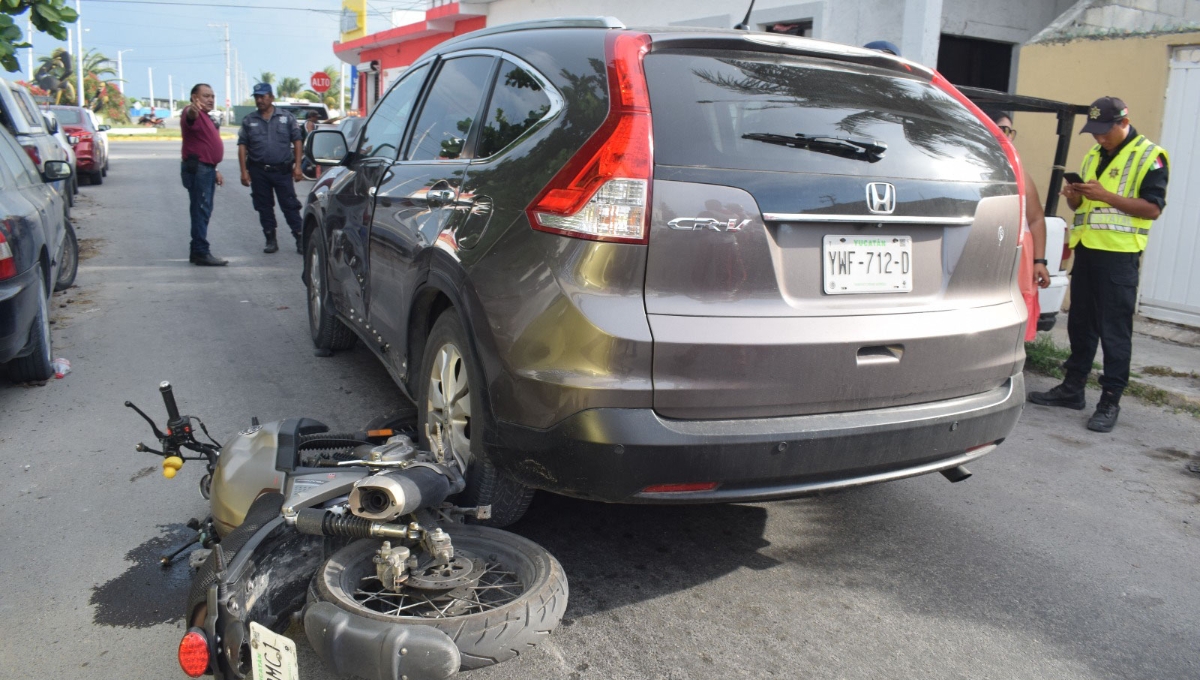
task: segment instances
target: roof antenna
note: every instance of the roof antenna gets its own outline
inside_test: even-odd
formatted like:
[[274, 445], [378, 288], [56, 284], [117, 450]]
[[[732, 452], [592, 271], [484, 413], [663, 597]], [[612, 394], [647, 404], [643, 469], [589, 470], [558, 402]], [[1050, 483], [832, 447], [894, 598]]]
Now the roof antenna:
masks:
[[739, 24], [735, 25], [734, 30], [749, 30], [750, 17], [754, 6], [754, 0], [751, 1], [744, 18]]

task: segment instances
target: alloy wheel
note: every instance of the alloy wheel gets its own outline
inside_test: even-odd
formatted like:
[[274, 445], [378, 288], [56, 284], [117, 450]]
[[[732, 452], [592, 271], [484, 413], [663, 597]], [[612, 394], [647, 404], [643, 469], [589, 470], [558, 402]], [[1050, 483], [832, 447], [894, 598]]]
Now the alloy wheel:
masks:
[[438, 349], [430, 370], [426, 409], [426, 423], [430, 437], [435, 436], [436, 428], [440, 425], [444, 441], [453, 452], [465, 461], [470, 459], [471, 397], [466, 365], [461, 353], [454, 344], [447, 343]]

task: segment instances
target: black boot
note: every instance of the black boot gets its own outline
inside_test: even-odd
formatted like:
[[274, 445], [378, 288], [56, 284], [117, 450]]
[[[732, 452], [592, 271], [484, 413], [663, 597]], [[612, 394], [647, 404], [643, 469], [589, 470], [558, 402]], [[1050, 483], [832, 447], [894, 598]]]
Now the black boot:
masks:
[[1069, 376], [1062, 383], [1045, 392], [1033, 392], [1028, 395], [1028, 400], [1036, 404], [1069, 408], [1076, 410], [1082, 410], [1086, 407], [1085, 392], [1085, 382]]
[[209, 253], [201, 255], [195, 255], [191, 256], [190, 261], [192, 264], [200, 266], [223, 266], [227, 265], [227, 261], [216, 257]]
[[1094, 413], [1087, 423], [1088, 430], [1105, 433], [1111, 432], [1114, 428], [1120, 412], [1119, 401], [1121, 397], [1120, 393], [1106, 390], [1101, 397]]
[[274, 234], [266, 235], [266, 244], [263, 251], [265, 253], [274, 253], [278, 251], [278, 243]]
[[295, 240], [296, 248], [296, 252], [302, 254], [304, 253], [303, 244], [303, 237], [299, 234], [293, 234]]

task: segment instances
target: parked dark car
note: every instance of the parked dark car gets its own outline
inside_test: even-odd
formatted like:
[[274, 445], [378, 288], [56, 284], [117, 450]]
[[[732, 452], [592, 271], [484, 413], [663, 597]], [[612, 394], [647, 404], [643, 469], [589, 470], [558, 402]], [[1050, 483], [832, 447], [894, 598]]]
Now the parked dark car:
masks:
[[[46, 122], [27, 89], [0, 77], [0, 122], [16, 139], [40, 172], [44, 172], [46, 160], [70, 161], [68, 155], [50, 131]], [[65, 198], [73, 189], [69, 181], [65, 179], [52, 182], [55, 189]]]
[[76, 139], [74, 147], [77, 168], [80, 175], [86, 176], [91, 184], [100, 185], [107, 174], [109, 165], [107, 137], [106, 133], [110, 126], [99, 124], [93, 112], [82, 107], [53, 105], [45, 108], [54, 113], [61, 127], [68, 135]]
[[0, 130], [0, 286], [0, 363], [14, 382], [43, 381], [53, 375], [50, 326], [49, 297], [52, 291], [63, 290], [73, 285], [78, 264], [78, 246], [72, 225], [64, 216], [63, 197], [48, 183], [70, 178], [71, 168], [64, 160], [47, 160], [41, 173], [8, 130]]
[[1012, 146], [995, 125], [939, 75], [917, 64], [876, 52], [789, 36], [686, 29], [627, 30], [613, 19], [582, 19], [501, 26], [450, 39], [419, 59], [390, 88], [352, 144], [337, 131], [314, 131], [310, 148], [315, 161], [331, 166], [306, 199], [305, 242], [311, 337], [318, 348], [338, 350], [361, 338], [418, 406], [419, 431], [471, 463], [466, 503], [491, 504], [495, 524], [511, 523], [525, 511], [534, 488], [609, 502], [676, 503], [771, 500], [938, 471], [955, 481], [969, 474], [960, 466], [993, 450], [1012, 430], [1022, 409], [1025, 308], [1015, 282], [1021, 199]]

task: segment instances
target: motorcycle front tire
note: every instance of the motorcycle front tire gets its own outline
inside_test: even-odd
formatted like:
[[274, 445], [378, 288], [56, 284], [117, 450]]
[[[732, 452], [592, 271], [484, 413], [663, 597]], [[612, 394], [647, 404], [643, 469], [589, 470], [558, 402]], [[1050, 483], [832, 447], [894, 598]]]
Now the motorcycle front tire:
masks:
[[[396, 615], [379, 611], [390, 607], [364, 591], [383, 592], [375, 576], [376, 566], [372, 560], [382, 541], [375, 539], [359, 540], [337, 551], [322, 565], [312, 583], [310, 598], [331, 603], [341, 609], [367, 619], [404, 625], [432, 626], [449, 636], [459, 650], [462, 670], [481, 668], [512, 659], [540, 643], [561, 621], [568, 599], [567, 581], [562, 566], [549, 552], [532, 541], [499, 529], [476, 525], [455, 525], [444, 528], [451, 536], [456, 552], [465, 551], [486, 561], [491, 574], [506, 571], [514, 575], [522, 589], [510, 601], [482, 606], [476, 611], [438, 617], [420, 615], [420, 606], [410, 615]], [[496, 593], [494, 585], [490, 590], [482, 587], [477, 592]], [[375, 609], [363, 603], [360, 598], [375, 604]], [[412, 597], [392, 602], [414, 602]], [[409, 595], [422, 593], [410, 588]]]

